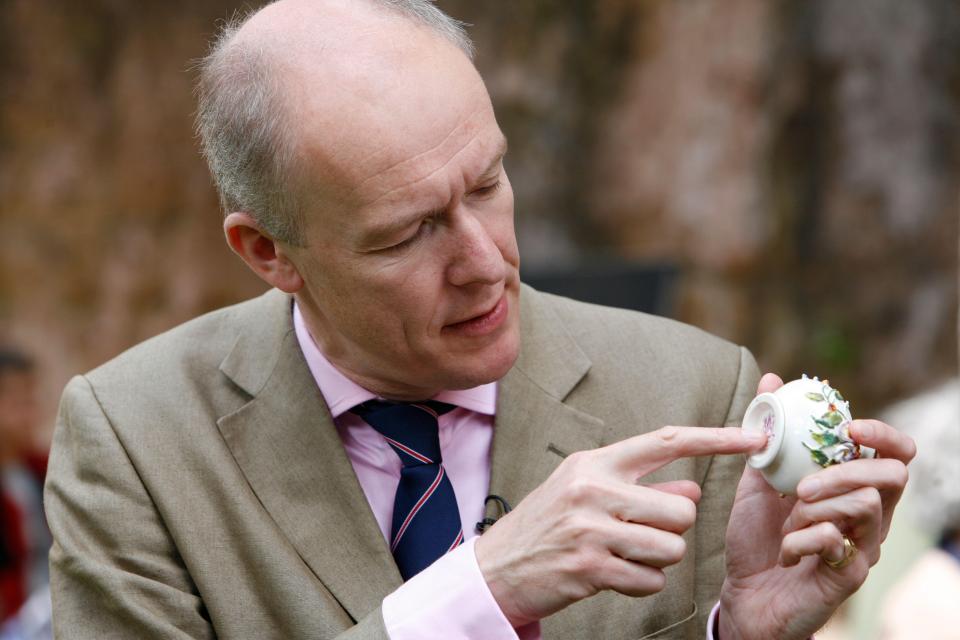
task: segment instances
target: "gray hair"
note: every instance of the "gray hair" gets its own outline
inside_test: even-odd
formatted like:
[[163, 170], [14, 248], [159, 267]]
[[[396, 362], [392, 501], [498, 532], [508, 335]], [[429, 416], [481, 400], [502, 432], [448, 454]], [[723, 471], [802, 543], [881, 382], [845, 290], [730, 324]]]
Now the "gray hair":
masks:
[[[303, 201], [295, 174], [296, 149], [284, 109], [283, 95], [277, 73], [264, 49], [248, 46], [230, 46], [236, 34], [256, 11], [228, 19], [211, 45], [208, 55], [198, 62], [196, 130], [201, 142], [201, 147], [217, 188], [224, 214], [237, 211], [247, 212], [275, 239], [296, 246], [304, 246]], [[463, 23], [450, 17], [434, 5], [433, 0], [367, 0], [372, 6], [398, 14], [432, 30], [456, 46], [473, 60], [474, 48]]]

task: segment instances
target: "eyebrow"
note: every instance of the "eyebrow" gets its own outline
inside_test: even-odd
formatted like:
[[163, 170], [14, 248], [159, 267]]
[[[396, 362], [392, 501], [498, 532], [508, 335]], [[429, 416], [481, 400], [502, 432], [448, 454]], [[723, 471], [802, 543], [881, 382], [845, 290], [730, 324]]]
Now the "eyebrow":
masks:
[[[401, 219], [370, 229], [365, 235], [372, 241], [380, 241], [391, 234], [410, 225], [415, 221], [429, 218], [441, 214], [446, 210], [446, 206], [429, 210], [420, 210], [405, 216]], [[505, 156], [508, 150], [508, 143], [506, 137], [501, 137], [496, 153], [488, 166], [480, 175], [481, 180], [494, 172]]]
[[501, 137], [500, 143], [498, 145], [496, 154], [491, 162], [485, 170], [480, 174], [481, 178], [490, 175], [503, 159], [508, 151], [508, 143], [506, 137]]

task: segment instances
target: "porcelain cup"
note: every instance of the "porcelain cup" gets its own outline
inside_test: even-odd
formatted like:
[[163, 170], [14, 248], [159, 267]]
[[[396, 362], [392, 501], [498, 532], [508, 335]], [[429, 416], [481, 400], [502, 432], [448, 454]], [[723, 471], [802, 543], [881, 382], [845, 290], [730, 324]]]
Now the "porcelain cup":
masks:
[[769, 484], [783, 495], [796, 495], [796, 487], [804, 477], [829, 466], [860, 458], [875, 458], [875, 450], [856, 443], [849, 434], [849, 424], [852, 419], [849, 404], [838, 391], [830, 386], [828, 381], [804, 376], [800, 379], [789, 382], [774, 392], [759, 394], [747, 408], [742, 424], [744, 431], [766, 433], [768, 440], [764, 449], [748, 457], [748, 464], [761, 472]]

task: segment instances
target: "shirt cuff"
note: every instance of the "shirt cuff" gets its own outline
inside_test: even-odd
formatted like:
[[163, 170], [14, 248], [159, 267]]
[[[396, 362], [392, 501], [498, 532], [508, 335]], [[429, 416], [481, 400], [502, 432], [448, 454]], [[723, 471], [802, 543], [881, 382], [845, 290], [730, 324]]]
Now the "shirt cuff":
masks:
[[409, 580], [383, 600], [382, 613], [389, 640], [449, 640], [479, 638], [487, 640], [541, 640], [539, 623], [533, 623], [515, 630], [507, 620], [490, 591], [479, 568], [474, 551], [475, 537], [439, 559], [426, 569]]
[[713, 608], [707, 621], [706, 640], [718, 640], [718, 634], [715, 634], [715, 630], [718, 631], [716, 627], [719, 611], [719, 602], [717, 602]]

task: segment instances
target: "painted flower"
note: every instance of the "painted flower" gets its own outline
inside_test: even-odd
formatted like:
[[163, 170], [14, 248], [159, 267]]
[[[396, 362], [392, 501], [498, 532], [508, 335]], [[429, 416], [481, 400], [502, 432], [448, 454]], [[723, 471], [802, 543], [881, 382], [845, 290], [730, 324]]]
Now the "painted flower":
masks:
[[821, 393], [810, 392], [805, 395], [812, 402], [828, 404], [826, 410], [821, 416], [810, 415], [813, 423], [809, 430], [815, 447], [804, 441], [804, 446], [810, 451], [812, 459], [821, 467], [826, 467], [862, 457], [860, 447], [849, 435], [849, 406], [838, 391], [830, 387], [827, 382], [823, 380]]

